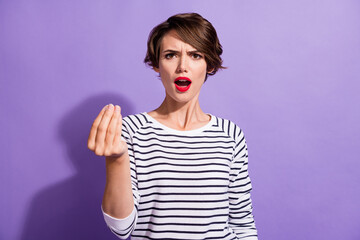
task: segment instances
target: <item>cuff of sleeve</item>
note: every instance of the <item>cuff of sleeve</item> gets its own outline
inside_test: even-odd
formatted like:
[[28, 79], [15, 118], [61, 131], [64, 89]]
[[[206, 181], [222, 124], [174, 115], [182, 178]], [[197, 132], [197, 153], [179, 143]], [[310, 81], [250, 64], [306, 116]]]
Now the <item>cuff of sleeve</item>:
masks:
[[101, 205], [101, 209], [103, 213], [104, 219], [107, 225], [112, 229], [118, 232], [124, 231], [126, 230], [133, 224], [136, 213], [136, 209], [134, 206], [133, 209], [129, 216], [126, 217], [121, 219], [113, 217], [104, 212], [102, 207]]

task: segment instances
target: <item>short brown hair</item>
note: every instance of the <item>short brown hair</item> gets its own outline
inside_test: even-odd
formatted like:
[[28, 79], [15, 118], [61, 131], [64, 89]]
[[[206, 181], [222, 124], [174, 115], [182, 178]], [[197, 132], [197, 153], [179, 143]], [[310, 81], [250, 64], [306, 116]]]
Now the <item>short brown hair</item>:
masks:
[[219, 69], [223, 69], [221, 55], [223, 51], [215, 29], [210, 22], [197, 13], [185, 13], [172, 16], [162, 23], [153, 28], [149, 36], [147, 44], [147, 52], [144, 61], [145, 63], [154, 68], [159, 68], [159, 63], [160, 47], [162, 39], [170, 30], [175, 30], [182, 41], [191, 45], [197, 50], [205, 55], [205, 60], [207, 64], [207, 72], [212, 71], [207, 75], [214, 75]]

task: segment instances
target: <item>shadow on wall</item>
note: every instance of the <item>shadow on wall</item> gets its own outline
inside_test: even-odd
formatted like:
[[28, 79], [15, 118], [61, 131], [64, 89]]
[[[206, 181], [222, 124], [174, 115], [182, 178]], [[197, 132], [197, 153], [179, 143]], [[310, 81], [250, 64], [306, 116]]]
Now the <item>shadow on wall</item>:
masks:
[[[101, 203], [105, 182], [105, 162], [103, 157], [98, 157], [94, 153], [87, 149], [87, 140], [90, 128], [93, 121], [104, 105], [111, 103], [120, 105], [122, 108], [122, 116], [133, 114], [133, 108], [130, 102], [124, 98], [116, 94], [103, 94], [98, 96], [92, 97], [86, 100], [67, 113], [59, 123], [58, 134], [61, 141], [65, 144], [69, 159], [76, 170], [75, 175], [65, 180], [50, 186], [36, 194], [31, 203], [22, 234], [22, 240], [62, 240], [75, 239], [80, 240], [84, 239], [89, 240], [94, 239], [117, 239], [106, 226], [101, 211]], [[56, 169], [52, 169], [48, 171], [56, 171]]]

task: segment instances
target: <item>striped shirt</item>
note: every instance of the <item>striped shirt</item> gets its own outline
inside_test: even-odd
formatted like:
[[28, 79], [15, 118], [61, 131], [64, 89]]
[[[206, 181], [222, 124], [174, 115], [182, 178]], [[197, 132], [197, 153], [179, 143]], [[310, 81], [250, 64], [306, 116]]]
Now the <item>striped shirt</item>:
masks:
[[165, 126], [146, 113], [141, 113], [123, 118], [123, 127], [122, 136], [127, 141], [130, 160], [132, 187], [135, 205], [131, 214], [123, 219], [116, 219], [103, 212], [105, 220], [111, 231], [121, 239], [126, 239], [129, 235], [133, 239], [184, 239], [189, 240], [202, 239], [257, 239], [257, 233], [252, 212], [252, 205], [250, 197], [251, 184], [248, 172], [248, 156], [247, 147], [243, 131], [231, 121], [210, 115], [211, 119], [209, 123], [198, 129], [187, 131], [179, 131]]

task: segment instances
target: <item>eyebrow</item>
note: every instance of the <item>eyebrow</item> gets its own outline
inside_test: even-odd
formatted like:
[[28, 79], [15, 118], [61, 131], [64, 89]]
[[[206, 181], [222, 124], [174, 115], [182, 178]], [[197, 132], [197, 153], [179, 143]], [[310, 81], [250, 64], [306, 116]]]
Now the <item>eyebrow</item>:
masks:
[[[181, 52], [175, 50], [169, 49], [166, 50], [164, 50], [163, 53], [177, 53], [177, 54]], [[194, 53], [198, 54], [201, 53], [201, 52], [197, 50], [192, 50], [194, 51], [187, 51], [187, 53]]]

